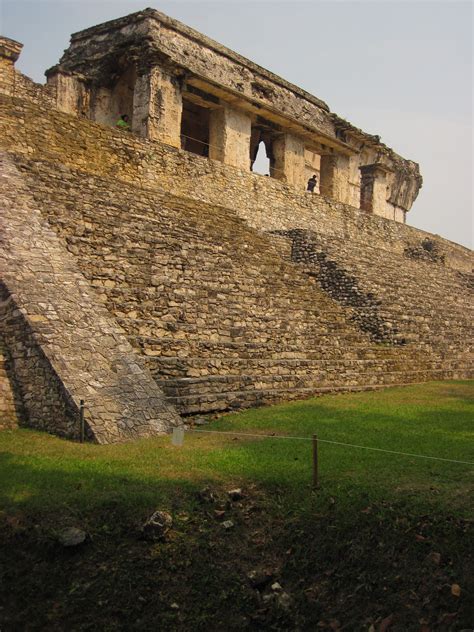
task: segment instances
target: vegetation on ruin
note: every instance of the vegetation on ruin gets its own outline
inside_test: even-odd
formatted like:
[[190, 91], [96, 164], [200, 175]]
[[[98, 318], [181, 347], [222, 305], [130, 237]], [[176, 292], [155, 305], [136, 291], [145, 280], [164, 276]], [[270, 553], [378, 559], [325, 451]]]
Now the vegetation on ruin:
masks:
[[[0, 432], [1, 453], [0, 579], [5, 587], [0, 615], [1, 630], [25, 629], [82, 630], [155, 630], [158, 620], [163, 630], [216, 630], [259, 629], [282, 630], [460, 630], [472, 626], [468, 592], [472, 587], [472, 495], [474, 469], [471, 465], [411, 457], [320, 442], [320, 490], [311, 492], [311, 440], [247, 437], [235, 433], [287, 435], [322, 439], [474, 463], [472, 428], [474, 394], [472, 382], [458, 381], [426, 384], [371, 393], [336, 395], [224, 416], [185, 435], [184, 446], [174, 447], [169, 436], [110, 446], [80, 445], [26, 429]], [[143, 538], [140, 525], [156, 508], [170, 512], [174, 525], [163, 541], [151, 542]], [[83, 545], [66, 549], [58, 541], [59, 532], [72, 525], [88, 532]], [[240, 486], [243, 498], [229, 501], [227, 490]], [[254, 572], [263, 577], [261, 586], [247, 576]]]

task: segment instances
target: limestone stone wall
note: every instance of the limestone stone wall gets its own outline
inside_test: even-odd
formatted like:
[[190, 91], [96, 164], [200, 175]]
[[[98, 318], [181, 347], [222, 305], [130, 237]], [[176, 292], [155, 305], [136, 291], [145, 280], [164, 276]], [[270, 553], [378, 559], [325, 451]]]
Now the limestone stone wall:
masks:
[[[472, 360], [462, 342], [468, 338], [471, 326], [459, 296], [466, 295], [472, 262], [469, 250], [429, 234], [312, 194], [296, 194], [293, 187], [194, 154], [8, 97], [0, 98], [5, 133], [0, 141], [10, 152], [8, 156], [29, 196], [28, 213], [46, 223], [82, 274], [89, 312], [94, 313], [93, 336], [106, 346], [104, 356], [113, 357], [120, 326], [134, 352], [133, 366], [144, 364], [172, 402], [184, 413], [228, 409], [303, 397], [320, 392], [356, 389], [472, 375]], [[38, 293], [33, 279], [42, 276], [34, 268], [22, 290], [48, 319], [34, 328], [44, 336], [43, 326], [53, 328], [40, 347], [48, 348], [53, 336], [61, 340], [65, 384], [76, 360], [49, 308], [52, 300]], [[18, 203], [18, 176], [7, 174], [9, 197]], [[59, 304], [69, 277], [61, 274], [54, 279]], [[300, 241], [299, 258], [291, 230], [314, 232]], [[35, 252], [33, 234], [42, 235], [39, 222], [31, 230], [30, 251]], [[81, 332], [80, 322], [88, 319], [79, 311], [72, 330]], [[14, 212], [8, 218], [11, 227], [19, 220]], [[98, 333], [114, 330], [113, 339]], [[419, 302], [430, 296], [428, 308]], [[25, 230], [23, 226], [12, 230], [18, 235]], [[17, 267], [12, 277], [22, 279]], [[87, 352], [102, 352], [84, 345]]]
[[52, 107], [56, 107], [57, 96], [55, 87], [36, 83], [26, 76], [21, 73], [16, 73], [14, 85], [14, 95], [18, 98], [24, 99], [37, 104]]
[[[387, 287], [366, 288], [365, 271], [351, 268], [358, 251], [341, 246], [339, 260], [329, 248], [317, 249], [308, 236], [298, 240], [288, 234], [270, 235], [255, 231], [229, 209], [152, 190], [143, 190], [125, 183], [42, 161], [16, 158], [45, 217], [77, 259], [82, 271], [109, 312], [127, 333], [127, 337], [171, 400], [185, 413], [233, 408], [301, 397], [322, 391], [377, 387], [386, 384], [470, 375], [471, 365], [464, 341], [470, 326], [467, 313], [463, 318], [461, 303], [454, 312], [451, 295], [465, 291], [456, 272], [446, 267], [430, 278], [417, 259], [407, 258], [408, 269], [399, 283], [391, 277]], [[380, 264], [380, 251], [375, 248], [362, 260], [382, 279], [401, 263], [400, 255], [390, 254], [390, 266]], [[428, 313], [443, 296], [450, 324], [441, 326], [447, 314], [441, 311], [439, 321]], [[416, 297], [417, 289], [432, 293], [428, 310]], [[449, 355], [436, 337], [449, 340]], [[399, 297], [395, 303], [405, 314], [393, 311], [393, 294]], [[309, 264], [304, 269], [291, 263], [291, 259]], [[322, 261], [312, 254], [322, 250], [326, 259]], [[412, 335], [421, 321], [424, 325], [416, 337]]]
[[80, 399], [85, 400], [87, 407], [86, 417], [90, 438], [101, 443], [163, 432], [180, 423], [178, 415], [164, 400], [162, 392], [136, 357], [119, 328], [104, 309], [78, 269], [74, 260], [41, 215], [26, 185], [10, 157], [3, 154], [0, 161], [0, 188], [2, 197], [0, 270], [6, 293], [2, 305], [6, 311], [2, 319], [3, 338], [12, 361], [13, 378], [17, 381], [26, 413], [23, 421], [33, 427], [55, 429], [68, 436], [76, 437], [78, 404]]
[[43, 351], [41, 342], [37, 340], [22, 309], [17, 304], [5, 285], [2, 285], [0, 294], [1, 308], [2, 330], [5, 342], [5, 352], [9, 357], [9, 362], [5, 372], [10, 386], [14, 382], [17, 388], [18, 397], [21, 407], [19, 413], [11, 421], [16, 421], [16, 425], [24, 425], [71, 438], [79, 438], [78, 409]]
[[163, 144], [144, 139], [42, 107], [35, 106], [23, 101], [0, 95], [0, 113], [4, 122], [4, 133], [0, 140], [0, 147], [10, 151], [83, 169], [95, 174], [120, 180], [145, 188], [157, 189], [215, 204], [219, 204], [234, 210], [252, 226], [260, 230], [281, 230], [318, 227], [319, 232], [349, 239], [363, 247], [367, 242], [377, 243], [380, 248], [402, 254], [407, 247], [420, 246], [424, 239], [432, 239], [445, 254], [445, 265], [469, 272], [472, 268], [472, 254], [468, 249], [421, 230], [370, 214], [322, 196], [296, 192], [294, 188], [271, 178], [258, 175]]

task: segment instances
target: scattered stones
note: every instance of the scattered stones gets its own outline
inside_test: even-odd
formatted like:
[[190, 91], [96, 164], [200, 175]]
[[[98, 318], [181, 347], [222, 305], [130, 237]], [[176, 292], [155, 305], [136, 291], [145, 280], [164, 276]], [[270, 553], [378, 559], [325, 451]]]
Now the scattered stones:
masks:
[[226, 530], [229, 530], [233, 528], [234, 526], [234, 522], [231, 520], [227, 520], [223, 522], [222, 525]]
[[223, 519], [226, 513], [225, 510], [220, 510], [216, 509], [215, 511], [214, 509], [214, 515], [216, 519], [221, 520]]
[[205, 503], [215, 503], [219, 501], [219, 498], [217, 494], [213, 491], [212, 491], [210, 487], [206, 487], [201, 490], [197, 492], [198, 499], [202, 502]]
[[439, 552], [435, 552], [433, 551], [428, 555], [428, 559], [432, 562], [437, 565], [439, 565], [441, 561], [441, 556]]
[[173, 523], [172, 515], [165, 511], [155, 511], [152, 515], [144, 524], [142, 528], [143, 535], [146, 540], [152, 541], [156, 541], [164, 539], [169, 531]]
[[204, 426], [209, 424], [209, 420], [206, 418], [201, 416], [199, 417], [194, 418], [193, 422], [195, 426]]
[[263, 590], [270, 582], [273, 578], [273, 574], [268, 571], [251, 570], [247, 575], [249, 581], [252, 588], [259, 590]]
[[232, 489], [227, 492], [229, 497], [232, 501], [238, 501], [242, 499], [243, 498], [243, 494], [241, 488], [235, 488], [237, 489]]
[[59, 533], [58, 538], [59, 542], [65, 547], [73, 547], [78, 546], [84, 543], [87, 537], [86, 532], [79, 528], [74, 527], [70, 527], [65, 529]]
[[291, 607], [293, 600], [291, 596], [287, 593], [283, 591], [278, 594], [277, 601], [278, 605], [284, 609], [288, 609]]

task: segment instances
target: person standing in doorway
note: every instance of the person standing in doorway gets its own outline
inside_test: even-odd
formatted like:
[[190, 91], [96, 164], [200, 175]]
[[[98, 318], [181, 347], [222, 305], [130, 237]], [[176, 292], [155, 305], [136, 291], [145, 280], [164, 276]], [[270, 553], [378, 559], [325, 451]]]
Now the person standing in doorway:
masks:
[[314, 193], [314, 190], [317, 184], [317, 177], [315, 173], [308, 181], [307, 186], [307, 191], [313, 193]]

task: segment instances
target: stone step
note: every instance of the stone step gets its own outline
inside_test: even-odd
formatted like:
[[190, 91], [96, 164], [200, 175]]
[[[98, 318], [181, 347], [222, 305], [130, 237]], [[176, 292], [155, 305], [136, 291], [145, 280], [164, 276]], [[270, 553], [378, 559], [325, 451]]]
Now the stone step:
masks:
[[255, 390], [264, 390], [278, 387], [280, 390], [287, 388], [311, 389], [315, 386], [327, 388], [349, 386], [356, 386], [360, 384], [398, 384], [409, 376], [411, 381], [416, 378], [420, 381], [443, 379], [469, 379], [473, 374], [473, 370], [463, 369], [443, 369], [428, 368], [424, 370], [366, 372], [348, 372], [344, 377], [338, 371], [325, 372], [320, 376], [316, 375], [296, 376], [292, 374], [272, 376], [264, 375], [257, 376], [248, 374], [218, 376], [214, 375], [210, 376], [164, 380], [157, 380], [157, 383], [161, 386], [168, 396], [180, 396], [184, 394], [190, 394], [207, 396], [211, 394], [221, 393], [224, 385], [230, 391], [233, 384], [238, 391]]
[[[253, 375], [258, 374], [265, 370], [268, 375], [283, 375], [292, 370], [291, 375], [312, 374], [316, 372], [337, 371], [345, 372], [362, 370], [366, 372], [370, 369], [377, 371], [390, 369], [400, 371], [405, 370], [410, 358], [396, 357], [382, 359], [358, 359], [341, 361], [300, 359], [265, 360], [218, 358], [214, 359], [204, 358], [188, 358], [183, 363], [183, 359], [155, 358], [146, 360], [146, 364], [154, 376], [165, 376], [182, 375], [188, 377], [198, 377], [202, 375], [229, 375], [244, 370]], [[472, 366], [472, 359], [465, 359], [444, 360], [440, 358], [426, 358], [423, 362], [419, 361], [418, 366], [431, 369], [443, 369], [449, 370], [460, 369], [466, 369]]]
[[378, 390], [392, 386], [407, 386], [412, 384], [441, 379], [472, 379], [473, 373], [466, 374], [447, 371], [427, 374], [422, 373], [413, 373], [405, 375], [399, 375], [399, 381], [387, 381], [383, 383], [368, 383], [321, 386], [290, 388], [281, 388], [234, 390], [227, 391], [222, 389], [215, 393], [206, 393], [200, 390], [198, 394], [167, 395], [169, 400], [182, 414], [190, 414], [223, 411], [255, 406], [268, 405], [284, 401], [309, 398], [322, 394], [346, 392], [355, 392], [371, 390]]

